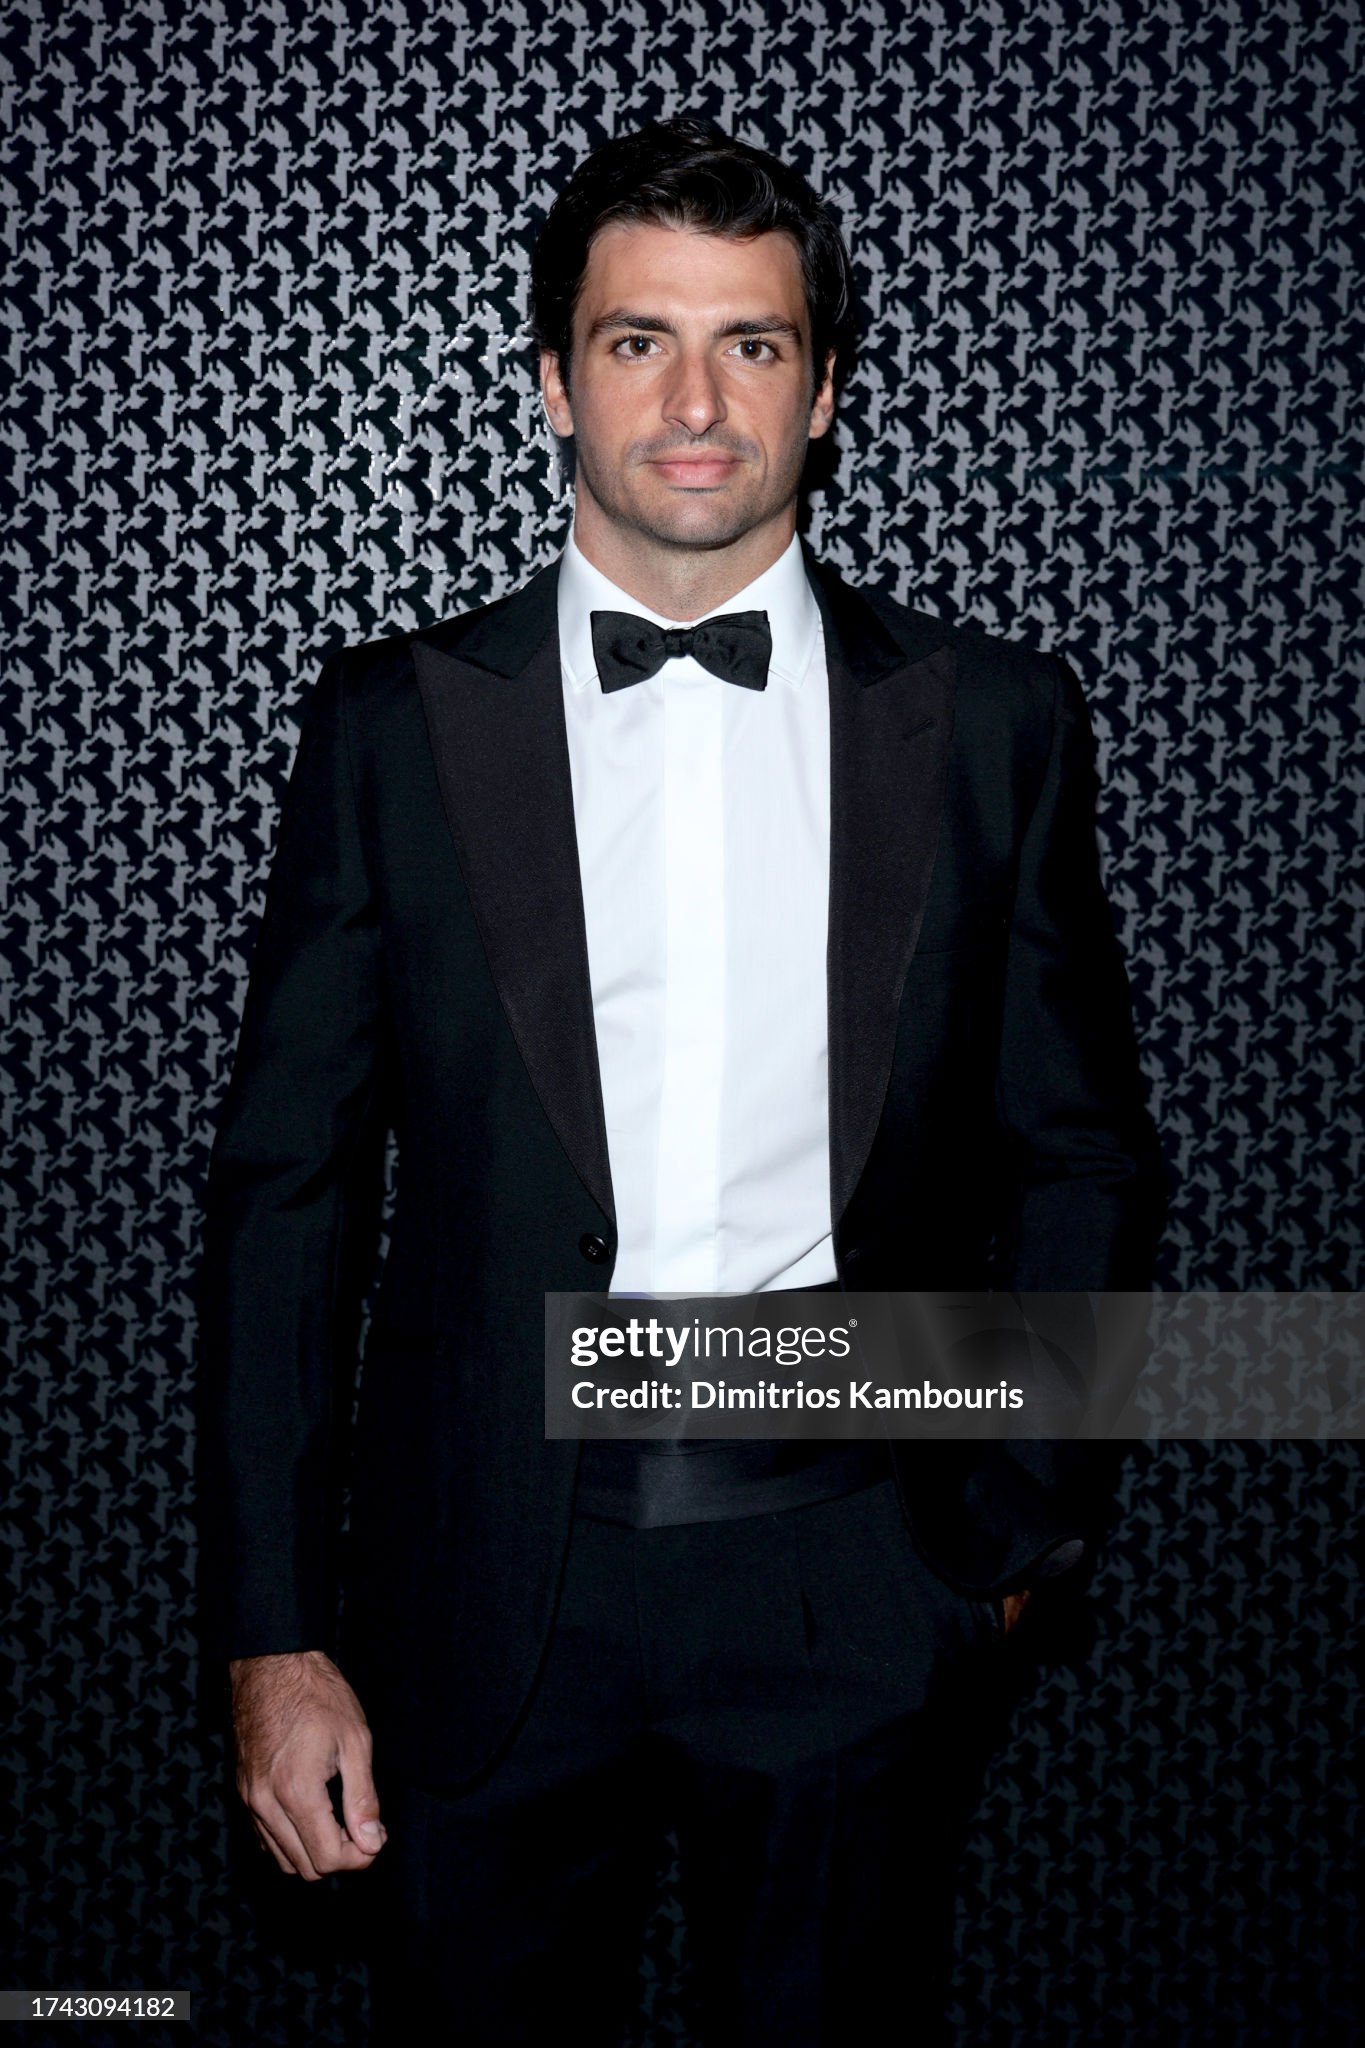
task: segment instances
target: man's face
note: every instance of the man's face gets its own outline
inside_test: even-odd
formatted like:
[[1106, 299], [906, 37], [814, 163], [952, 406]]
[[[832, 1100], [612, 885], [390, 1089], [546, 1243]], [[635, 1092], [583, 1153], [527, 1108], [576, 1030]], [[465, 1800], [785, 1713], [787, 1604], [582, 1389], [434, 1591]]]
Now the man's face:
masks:
[[542, 390], [554, 431], [574, 438], [580, 501], [585, 489], [606, 521], [662, 544], [691, 549], [724, 547], [793, 505], [809, 440], [827, 432], [834, 409], [829, 364], [812, 403], [809, 321], [798, 253], [790, 237], [773, 231], [744, 241], [672, 226], [611, 224], [594, 238], [575, 318], [570, 399], [554, 355], [542, 353]]

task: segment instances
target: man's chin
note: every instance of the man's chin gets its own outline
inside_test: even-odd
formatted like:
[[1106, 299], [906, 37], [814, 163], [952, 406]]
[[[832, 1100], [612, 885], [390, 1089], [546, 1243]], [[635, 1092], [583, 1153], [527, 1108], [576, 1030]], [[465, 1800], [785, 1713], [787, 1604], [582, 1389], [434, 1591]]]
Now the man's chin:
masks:
[[726, 505], [720, 492], [690, 492], [688, 503], [657, 507], [622, 508], [622, 521], [658, 544], [689, 549], [715, 549], [734, 544], [771, 515], [763, 507]]

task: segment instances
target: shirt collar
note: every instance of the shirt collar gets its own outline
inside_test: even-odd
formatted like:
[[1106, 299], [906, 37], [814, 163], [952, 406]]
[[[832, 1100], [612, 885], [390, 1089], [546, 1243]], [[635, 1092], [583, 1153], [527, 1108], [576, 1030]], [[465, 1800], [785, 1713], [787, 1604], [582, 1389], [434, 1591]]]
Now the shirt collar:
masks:
[[[795, 535], [777, 561], [739, 592], [702, 617], [755, 609], [767, 611], [772, 640], [769, 677], [794, 690], [799, 689], [809, 666], [819, 628], [819, 611], [805, 571], [799, 536]], [[597, 680], [589, 616], [594, 609], [632, 612], [665, 627], [680, 623], [659, 615], [615, 585], [583, 556], [571, 532], [561, 560], [557, 597], [561, 660], [567, 680], [576, 691]]]

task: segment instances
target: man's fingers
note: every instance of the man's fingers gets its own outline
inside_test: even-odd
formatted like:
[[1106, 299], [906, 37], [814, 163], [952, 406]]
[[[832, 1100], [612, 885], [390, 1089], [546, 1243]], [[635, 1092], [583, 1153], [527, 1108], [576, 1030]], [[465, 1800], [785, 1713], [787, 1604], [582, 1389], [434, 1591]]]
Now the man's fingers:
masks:
[[251, 1810], [260, 1845], [270, 1853], [284, 1874], [297, 1874], [312, 1882], [333, 1870], [366, 1868], [373, 1858], [360, 1850], [346, 1838], [327, 1804], [325, 1822], [316, 1814], [300, 1814], [300, 1827], [280, 1800], [264, 1792]]
[[286, 1874], [297, 1874], [294, 1863], [289, 1860], [275, 1836], [260, 1815], [253, 1809], [251, 1813], [252, 1822], [261, 1850], [272, 1857], [282, 1872]]
[[320, 1785], [311, 1793], [291, 1792], [286, 1810], [302, 1849], [315, 1875], [322, 1875], [332, 1871], [365, 1867], [372, 1858], [350, 1839], [336, 1819], [325, 1786]]
[[294, 1868], [264, 1818], [261, 1810], [267, 1791], [267, 1787], [253, 1788], [243, 1773], [239, 1773], [237, 1783], [238, 1794], [248, 1811], [260, 1848], [272, 1856], [281, 1870], [288, 1874], [293, 1874]]
[[387, 1832], [381, 1819], [379, 1802], [370, 1767], [371, 1743], [368, 1730], [363, 1730], [354, 1738], [342, 1743], [340, 1750], [340, 1767], [342, 1783], [342, 1801], [346, 1833], [353, 1845], [371, 1857], [383, 1846]]
[[259, 1806], [254, 1808], [287, 1860], [288, 1866], [309, 1882], [324, 1874], [316, 1863], [291, 1813], [280, 1798], [268, 1793], [263, 1796]]

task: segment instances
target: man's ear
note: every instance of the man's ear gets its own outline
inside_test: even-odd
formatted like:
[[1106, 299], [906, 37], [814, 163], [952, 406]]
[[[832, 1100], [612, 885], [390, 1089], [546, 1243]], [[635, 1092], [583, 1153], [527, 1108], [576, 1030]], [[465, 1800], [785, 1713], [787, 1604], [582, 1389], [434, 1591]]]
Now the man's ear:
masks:
[[574, 432], [568, 392], [561, 370], [557, 352], [543, 348], [540, 352], [540, 382], [544, 407], [553, 431], [560, 439], [571, 438]]
[[833, 420], [834, 407], [833, 367], [835, 360], [835, 351], [831, 349], [826, 354], [823, 376], [812, 403], [810, 430], [810, 439], [820, 438], [828, 432]]

